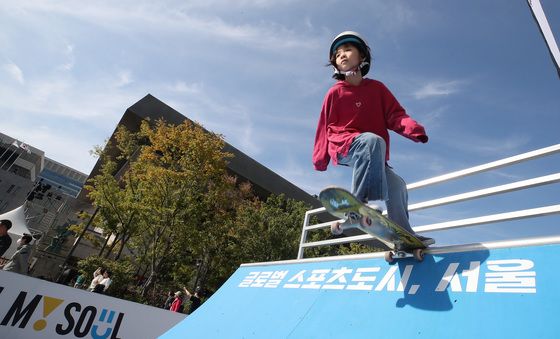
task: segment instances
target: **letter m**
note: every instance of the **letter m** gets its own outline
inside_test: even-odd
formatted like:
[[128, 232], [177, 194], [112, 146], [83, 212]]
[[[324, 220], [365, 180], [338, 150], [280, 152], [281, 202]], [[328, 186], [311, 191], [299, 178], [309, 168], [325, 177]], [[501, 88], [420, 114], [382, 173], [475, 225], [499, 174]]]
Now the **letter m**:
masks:
[[43, 296], [41, 295], [37, 295], [30, 301], [28, 305], [24, 307], [27, 292], [20, 292], [20, 293], [0, 324], [0, 325], [4, 326], [8, 325], [9, 321], [13, 318], [11, 325], [12, 327], [17, 325], [17, 323], [21, 321], [18, 328], [24, 328], [31, 317], [40, 301]]

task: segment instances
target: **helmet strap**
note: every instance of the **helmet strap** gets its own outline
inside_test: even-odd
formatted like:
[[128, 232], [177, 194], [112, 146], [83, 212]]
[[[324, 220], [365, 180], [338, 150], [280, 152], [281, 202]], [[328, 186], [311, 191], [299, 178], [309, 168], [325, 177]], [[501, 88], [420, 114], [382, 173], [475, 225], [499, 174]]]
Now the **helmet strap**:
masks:
[[334, 73], [337, 74], [341, 74], [345, 76], [350, 76], [357, 75], [355, 74], [365, 66], [369, 64], [368, 62], [364, 61], [362, 61], [358, 66], [351, 70], [343, 72], [339, 71], [335, 66], [334, 69]]

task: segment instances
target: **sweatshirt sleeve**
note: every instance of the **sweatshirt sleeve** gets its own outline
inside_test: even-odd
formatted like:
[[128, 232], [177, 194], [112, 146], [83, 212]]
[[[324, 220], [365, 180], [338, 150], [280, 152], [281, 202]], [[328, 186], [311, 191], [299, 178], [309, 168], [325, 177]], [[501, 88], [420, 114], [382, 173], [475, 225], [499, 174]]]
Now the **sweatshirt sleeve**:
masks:
[[329, 112], [331, 107], [329, 98], [330, 96], [328, 93], [323, 102], [317, 127], [313, 152], [312, 156], [312, 160], [315, 170], [321, 171], [325, 171], [330, 160], [328, 152], [327, 122]]
[[425, 143], [428, 141], [428, 137], [423, 126], [411, 118], [393, 95], [387, 87], [383, 86], [384, 94], [385, 118], [389, 129], [413, 141]]

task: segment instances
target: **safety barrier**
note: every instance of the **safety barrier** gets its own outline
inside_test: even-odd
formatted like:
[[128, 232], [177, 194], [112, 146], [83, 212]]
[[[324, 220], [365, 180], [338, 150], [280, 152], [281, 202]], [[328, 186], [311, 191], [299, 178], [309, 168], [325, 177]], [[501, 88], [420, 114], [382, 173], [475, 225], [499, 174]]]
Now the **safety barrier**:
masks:
[[[409, 205], [409, 211], [415, 211], [497, 195], [560, 182], [560, 172], [552, 174], [473, 191], [412, 204]], [[560, 143], [552, 146], [506, 158], [485, 164], [431, 178], [407, 185], [409, 191], [418, 189], [501, 168], [555, 154], [560, 152]], [[552, 205], [469, 218], [413, 227], [416, 232], [436, 231], [508, 221], [527, 218], [539, 217], [560, 213], [560, 204]], [[314, 247], [368, 241], [374, 238], [368, 234], [317, 241], [307, 242], [308, 232], [330, 227], [331, 222], [326, 222], [310, 225], [312, 217], [325, 212], [325, 208], [318, 208], [306, 212], [303, 225], [299, 249], [297, 259], [304, 259], [304, 249]]]

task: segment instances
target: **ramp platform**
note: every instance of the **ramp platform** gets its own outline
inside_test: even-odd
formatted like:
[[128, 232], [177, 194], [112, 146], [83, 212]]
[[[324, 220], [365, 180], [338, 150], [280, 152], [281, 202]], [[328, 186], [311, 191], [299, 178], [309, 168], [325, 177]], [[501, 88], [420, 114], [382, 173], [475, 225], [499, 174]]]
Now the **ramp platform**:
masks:
[[557, 284], [560, 277], [557, 267], [560, 256], [560, 237], [439, 248], [428, 251], [423, 262], [417, 262], [412, 259], [399, 260], [396, 265], [387, 265], [381, 253], [340, 257], [242, 265], [221, 288], [195, 312], [160, 337], [164, 339], [179, 338], [407, 338], [470, 338], [479, 337], [522, 338], [550, 338], [558, 335], [554, 319], [560, 300]]

